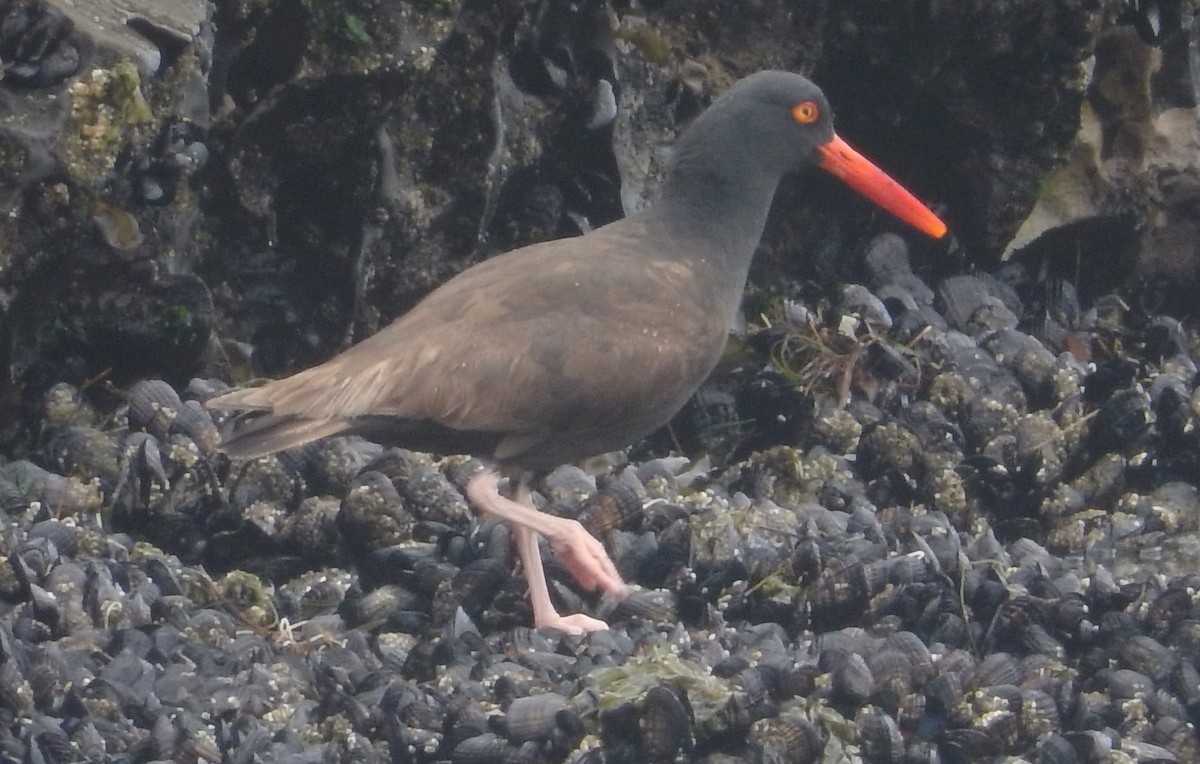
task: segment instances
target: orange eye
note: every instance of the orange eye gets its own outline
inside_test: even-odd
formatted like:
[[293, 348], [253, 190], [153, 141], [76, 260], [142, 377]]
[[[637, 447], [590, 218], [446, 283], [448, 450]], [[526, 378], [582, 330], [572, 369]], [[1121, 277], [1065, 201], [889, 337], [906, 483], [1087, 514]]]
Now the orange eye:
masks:
[[792, 109], [792, 115], [794, 120], [801, 124], [810, 124], [816, 121], [820, 115], [820, 111], [816, 103], [812, 101], [806, 101], [795, 105]]

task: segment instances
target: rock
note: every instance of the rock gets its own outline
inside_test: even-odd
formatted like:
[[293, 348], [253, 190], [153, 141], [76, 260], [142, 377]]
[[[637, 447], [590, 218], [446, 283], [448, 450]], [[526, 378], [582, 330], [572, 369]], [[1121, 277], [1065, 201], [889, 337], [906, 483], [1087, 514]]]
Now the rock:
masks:
[[[181, 55], [198, 40], [211, 34], [209, 27], [211, 10], [206, 0], [73, 0], [59, 4], [63, 14], [73, 22], [77, 31], [91, 39], [101, 62], [129, 59], [136, 64], [142, 76], [149, 77], [174, 64]], [[211, 50], [211, 38], [206, 45]]]

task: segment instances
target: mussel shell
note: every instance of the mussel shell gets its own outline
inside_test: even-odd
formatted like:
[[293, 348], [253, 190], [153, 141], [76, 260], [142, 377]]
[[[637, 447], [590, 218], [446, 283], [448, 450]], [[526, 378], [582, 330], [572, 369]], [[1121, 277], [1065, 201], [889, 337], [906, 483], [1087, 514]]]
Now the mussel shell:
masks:
[[513, 747], [507, 743], [503, 737], [491, 732], [487, 732], [462, 741], [454, 748], [451, 757], [452, 764], [506, 764], [513, 752]]
[[1041, 740], [1038, 746], [1038, 764], [1084, 764], [1084, 760], [1080, 756], [1075, 747], [1069, 740], [1057, 733], [1051, 733]]
[[451, 587], [460, 606], [468, 613], [477, 615], [490, 606], [495, 596], [508, 582], [511, 578], [510, 570], [497, 561], [489, 558], [482, 558], [467, 564], [455, 573], [451, 581]]
[[633, 530], [639, 525], [643, 517], [643, 502], [636, 489], [624, 480], [612, 480], [585, 501], [577, 519], [592, 535], [602, 538], [609, 532], [615, 530]]
[[24, 88], [50, 88], [58, 85], [78, 72], [92, 46], [84, 36], [75, 31], [73, 21], [52, 4], [41, 2], [14, 4], [3, 11], [5, 59], [4, 82], [9, 85]]
[[819, 760], [825, 748], [826, 742], [819, 730], [806, 718], [782, 715], [758, 720], [751, 725], [748, 737], [749, 743], [761, 761], [782, 764], [813, 764]]
[[49, 519], [33, 524], [28, 530], [28, 539], [44, 539], [52, 543], [59, 554], [66, 557], [73, 557], [77, 554], [79, 538], [81, 534], [79, 528], [56, 519]]
[[[259, 501], [270, 501], [293, 507], [300, 502], [305, 490], [303, 479], [283, 453], [272, 457], [256, 459], [235, 467], [228, 479], [228, 503], [233, 510], [241, 510]], [[144, 453], [146, 458], [157, 460], [165, 482], [170, 482], [166, 470], [166, 465], [161, 462], [162, 449], [156, 441], [142, 440], [137, 447], [139, 452]]]
[[390, 479], [381, 473], [370, 471], [363, 471], [355, 478], [343, 499], [337, 518], [337, 526], [346, 545], [350, 550], [367, 551], [389, 547], [412, 541], [415, 518], [408, 510]]
[[112, 491], [120, 476], [123, 451], [120, 443], [110, 435], [90, 427], [76, 425], [60, 428], [50, 433], [43, 447], [45, 463], [61, 475], [87, 481], [98, 478], [101, 486], [107, 494]]
[[967, 689], [981, 688], [998, 685], [1019, 685], [1023, 677], [1019, 662], [1011, 654], [1003, 652], [995, 652], [984, 657], [969, 674], [964, 683]]
[[1121, 664], [1133, 670], [1147, 675], [1158, 684], [1164, 684], [1175, 671], [1179, 658], [1171, 649], [1165, 646], [1149, 635], [1135, 635], [1127, 639], [1121, 640], [1116, 646], [1116, 653]]
[[978, 729], [966, 728], [954, 728], [946, 731], [941, 738], [940, 751], [947, 761], [956, 764], [968, 764], [973, 760], [990, 758], [1000, 753], [1002, 749], [1001, 744], [986, 731]]
[[[98, 487], [50, 472], [25, 459], [7, 463], [0, 468], [0, 478], [15, 487], [27, 504], [38, 503], [52, 515], [59, 517], [89, 512], [100, 508], [102, 502]], [[17, 499], [13, 495], [10, 500]]]
[[912, 695], [920, 684], [914, 675], [915, 667], [904, 653], [895, 648], [884, 648], [869, 656], [869, 669], [874, 681], [872, 696], [884, 709], [894, 714], [903, 699]]
[[878, 707], [868, 707], [861, 711], [856, 720], [863, 753], [867, 761], [883, 764], [898, 764], [904, 756], [904, 740], [896, 720]]
[[953, 327], [973, 336], [981, 336], [995, 330], [1015, 327], [1018, 322], [1017, 316], [1005, 304], [1003, 300], [993, 294], [993, 284], [985, 281], [975, 275], [951, 276], [942, 281], [937, 290], [938, 297], [943, 308], [943, 314]]
[[[504, 735], [510, 742], [517, 743], [546, 738], [560, 726], [560, 714], [571, 715], [568, 699], [563, 696], [553, 692], [515, 698], [506, 710], [503, 720]], [[566, 724], [571, 725], [572, 721], [564, 718]]]
[[691, 752], [694, 744], [693, 729], [694, 721], [691, 710], [680, 693], [660, 685], [650, 689], [640, 701], [640, 750], [646, 761], [655, 762], [673, 761], [678, 754]]
[[652, 623], [673, 624], [678, 622], [679, 617], [674, 594], [669, 591], [635, 588], [624, 597], [614, 601], [610, 607], [602, 604], [599, 615], [619, 622], [632, 618], [640, 619]]
[[1152, 434], [1155, 419], [1148, 395], [1139, 387], [1132, 387], [1116, 392], [1102, 404], [1093, 421], [1091, 432], [1091, 442], [1096, 449], [1128, 454], [1141, 447]]
[[400, 495], [420, 519], [456, 525], [468, 521], [471, 515], [465, 499], [456, 484], [457, 473], [467, 477], [478, 467], [478, 463], [473, 461], [459, 465], [454, 476], [448, 476], [434, 466], [429, 456], [399, 448], [388, 448], [377, 455], [361, 470], [384, 474], [390, 479]]
[[854, 562], [847, 566], [836, 564], [828, 566], [808, 590], [807, 597], [814, 626], [824, 629], [852, 623], [866, 611], [872, 597], [886, 585], [886, 572], [880, 568], [866, 565], [860, 562]]
[[145, 430], [159, 439], [165, 440], [170, 432], [172, 424], [183, 408], [183, 402], [172, 386], [163, 380], [149, 379], [136, 382], [127, 389], [126, 393], [128, 400], [128, 423], [131, 430]]
[[303, 500], [298, 507], [284, 518], [278, 533], [283, 544], [300, 555], [315, 562], [334, 559], [339, 539], [337, 519], [340, 508], [340, 503], [328, 497], [314, 496]]
[[831, 675], [831, 700], [848, 708], [857, 708], [865, 703], [876, 691], [875, 680], [865, 660], [861, 655], [855, 653], [848, 656], [836, 666]]
[[427, 605], [425, 598], [397, 584], [387, 584], [360, 595], [351, 596], [348, 592], [341, 611], [352, 625], [360, 625], [370, 628], [384, 628], [402, 631], [422, 631], [429, 618], [425, 612]]

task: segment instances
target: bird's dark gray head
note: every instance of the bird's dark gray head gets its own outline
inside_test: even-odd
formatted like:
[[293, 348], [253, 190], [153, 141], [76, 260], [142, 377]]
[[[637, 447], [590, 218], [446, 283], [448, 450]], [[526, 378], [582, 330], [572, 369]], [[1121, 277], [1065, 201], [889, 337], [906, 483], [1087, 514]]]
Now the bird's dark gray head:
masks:
[[935, 238], [945, 235], [946, 227], [928, 208], [834, 133], [832, 111], [821, 89], [801, 75], [780, 71], [763, 71], [742, 79], [712, 103], [680, 136], [663, 197], [693, 210], [693, 217], [710, 216], [731, 204], [743, 207], [740, 213], [723, 212], [723, 218], [741, 223], [741, 228], [758, 236], [777, 183], [784, 174], [808, 166], [819, 166], [885, 209]]
[[832, 111], [824, 95], [816, 85], [802, 75], [781, 71], [762, 71], [742, 79], [717, 99], [687, 130], [682, 142], [690, 143], [694, 140], [736, 155], [739, 162], [758, 165], [771, 174], [779, 175], [822, 160], [817, 147], [829, 142], [834, 136]]

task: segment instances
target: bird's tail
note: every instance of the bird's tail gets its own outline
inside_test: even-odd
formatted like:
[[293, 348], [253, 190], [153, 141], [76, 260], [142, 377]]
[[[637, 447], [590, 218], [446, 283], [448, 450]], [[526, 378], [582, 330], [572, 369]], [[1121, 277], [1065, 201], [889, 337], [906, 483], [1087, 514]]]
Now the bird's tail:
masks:
[[349, 422], [342, 419], [308, 419], [289, 416], [250, 413], [233, 420], [223, 433], [222, 451], [234, 459], [252, 459], [305, 444], [311, 441], [345, 432], [351, 428]]

